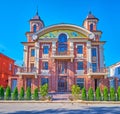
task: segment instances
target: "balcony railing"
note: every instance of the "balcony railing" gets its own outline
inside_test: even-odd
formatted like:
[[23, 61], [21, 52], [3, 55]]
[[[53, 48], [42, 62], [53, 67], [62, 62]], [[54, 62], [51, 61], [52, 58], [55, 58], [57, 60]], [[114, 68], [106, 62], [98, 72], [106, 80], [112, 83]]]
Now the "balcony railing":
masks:
[[18, 72], [16, 73], [31, 73], [36, 72], [36, 68], [34, 66], [34, 68], [22, 67], [20, 68], [18, 68]]
[[108, 72], [107, 68], [103, 68], [95, 69], [90, 68], [88, 71], [88, 73], [93, 74], [99, 74], [104, 73], [108, 73]]

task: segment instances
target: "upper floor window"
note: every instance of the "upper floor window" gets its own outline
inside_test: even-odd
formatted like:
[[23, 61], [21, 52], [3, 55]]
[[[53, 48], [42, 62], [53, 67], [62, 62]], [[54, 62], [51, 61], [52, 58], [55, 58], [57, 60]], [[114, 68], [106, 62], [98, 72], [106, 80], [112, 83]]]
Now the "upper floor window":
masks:
[[78, 62], [77, 65], [77, 70], [83, 70], [83, 62]]
[[67, 35], [63, 33], [59, 35], [58, 40], [58, 52], [66, 52], [67, 50]]
[[79, 54], [83, 54], [83, 46], [77, 46], [77, 53]]
[[31, 56], [35, 56], [35, 49], [31, 49]]
[[93, 24], [90, 24], [90, 31], [93, 31]]
[[120, 67], [118, 67], [118, 74], [120, 74]]
[[97, 71], [97, 64], [96, 63], [92, 63], [92, 71], [95, 72]]
[[96, 49], [97, 48], [92, 48], [92, 57], [95, 56], [95, 58], [97, 54]]
[[33, 72], [34, 72], [35, 69], [34, 64], [35, 63], [31, 63], [30, 66], [30, 71]]
[[35, 24], [33, 27], [33, 31], [36, 32], [37, 26]]
[[49, 47], [47, 46], [43, 46], [43, 54], [48, 54], [49, 52]]
[[9, 69], [11, 72], [12, 68], [12, 64], [9, 64]]
[[43, 70], [48, 70], [48, 62], [43, 62]]

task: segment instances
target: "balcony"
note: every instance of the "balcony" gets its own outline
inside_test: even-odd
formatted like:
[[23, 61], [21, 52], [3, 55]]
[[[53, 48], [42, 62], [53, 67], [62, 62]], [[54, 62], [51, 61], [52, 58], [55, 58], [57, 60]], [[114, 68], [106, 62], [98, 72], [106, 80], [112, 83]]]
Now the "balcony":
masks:
[[41, 75], [49, 76], [50, 75], [49, 70], [41, 70]]
[[60, 52], [54, 52], [51, 57], [57, 59], [69, 59], [74, 58], [74, 54], [69, 50], [68, 51]]
[[85, 75], [84, 74], [84, 70], [76, 70], [76, 72], [75, 76]]
[[94, 70], [90, 68], [88, 71], [88, 75], [108, 75], [108, 71], [107, 68], [103, 68], [95, 69]]
[[36, 73], [36, 68], [34, 67], [35, 68], [22, 67], [20, 68], [18, 68], [18, 70], [16, 74], [19, 75], [35, 75]]

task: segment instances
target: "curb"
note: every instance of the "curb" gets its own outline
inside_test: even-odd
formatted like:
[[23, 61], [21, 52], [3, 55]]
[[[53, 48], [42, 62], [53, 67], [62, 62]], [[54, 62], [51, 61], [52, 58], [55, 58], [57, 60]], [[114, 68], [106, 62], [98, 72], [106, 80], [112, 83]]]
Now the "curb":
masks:
[[120, 101], [114, 101], [116, 102], [112, 101], [83, 101], [79, 100], [75, 101], [33, 101], [35, 100], [27, 101], [14, 101], [12, 100], [8, 101], [2, 100], [4, 101], [0, 101], [0, 105], [2, 103], [75, 103], [88, 104], [120, 104]]

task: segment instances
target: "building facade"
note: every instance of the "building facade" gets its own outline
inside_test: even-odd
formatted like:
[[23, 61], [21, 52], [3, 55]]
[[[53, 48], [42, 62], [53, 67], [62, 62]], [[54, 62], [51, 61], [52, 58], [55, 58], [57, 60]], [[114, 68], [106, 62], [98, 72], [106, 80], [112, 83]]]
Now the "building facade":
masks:
[[[38, 88], [42, 85], [46, 83], [48, 84], [50, 93], [51, 92], [66, 92], [71, 90], [71, 85], [75, 84], [79, 85], [82, 89], [84, 87], [88, 90], [89, 87], [92, 87], [95, 91], [98, 85], [101, 89], [105, 86], [107, 86], [109, 81], [107, 79], [107, 71], [104, 65], [104, 52], [103, 47], [105, 43], [106, 42], [100, 40], [102, 32], [98, 30], [97, 29], [97, 24], [99, 20], [93, 14], [89, 13], [85, 20], [83, 22], [83, 27], [77, 26], [78, 25], [66, 24], [58, 24], [46, 27], [45, 27], [44, 23], [39, 16], [37, 12], [36, 15], [31, 19], [30, 20], [30, 31], [26, 32], [27, 42], [22, 42], [22, 43], [24, 47], [24, 67], [21, 68], [17, 73], [18, 77], [16, 77], [18, 89], [22, 87], [26, 88], [29, 87], [33, 90], [38, 87]], [[9, 84], [11, 87], [13, 77], [12, 76], [9, 80]]]
[[[10, 76], [12, 76], [16, 75], [17, 69], [18, 68], [14, 63], [15, 61], [7, 56], [1, 53], [0, 54], [0, 86], [3, 86], [5, 89], [8, 85], [8, 80]], [[16, 83], [12, 83], [11, 87], [15, 86], [14, 85], [12, 85]]]
[[109, 79], [110, 87], [114, 87], [117, 91], [118, 86], [120, 86], [120, 62], [118, 62], [110, 66], [109, 67], [109, 77], [108, 75]]

